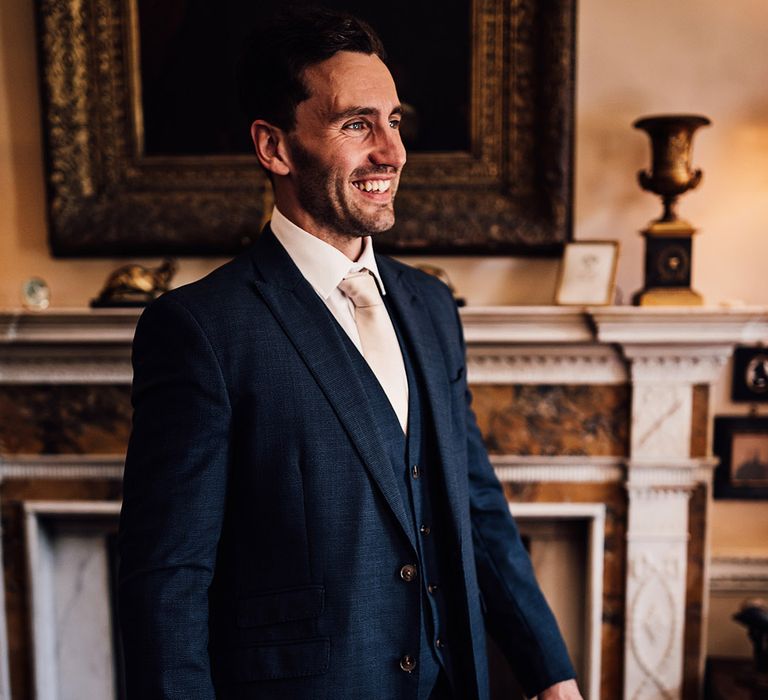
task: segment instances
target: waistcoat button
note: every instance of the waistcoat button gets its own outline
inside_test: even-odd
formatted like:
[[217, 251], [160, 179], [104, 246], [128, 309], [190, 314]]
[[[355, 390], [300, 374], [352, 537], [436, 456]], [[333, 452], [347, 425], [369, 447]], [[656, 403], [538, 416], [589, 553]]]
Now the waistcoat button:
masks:
[[400, 570], [400, 576], [403, 581], [408, 582], [412, 582], [417, 576], [417, 567], [411, 564], [405, 564]]
[[420, 470], [418, 464], [414, 464], [412, 467], [412, 475], [413, 479], [418, 479], [420, 475]]
[[399, 665], [401, 669], [406, 672], [410, 673], [414, 670], [416, 666], [416, 662], [415, 658], [407, 654], [400, 659]]
[[431, 528], [427, 525], [421, 525], [420, 528], [420, 532], [425, 536], [430, 534], [431, 530]]

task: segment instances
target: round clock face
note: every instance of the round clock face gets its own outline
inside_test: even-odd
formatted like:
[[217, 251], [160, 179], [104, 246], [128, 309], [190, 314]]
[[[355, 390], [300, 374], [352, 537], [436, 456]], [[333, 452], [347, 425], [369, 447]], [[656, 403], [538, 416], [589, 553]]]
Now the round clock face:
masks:
[[666, 282], [679, 282], [687, 280], [690, 270], [690, 254], [682, 245], [672, 244], [662, 248], [658, 253], [656, 264], [657, 272], [660, 279]]

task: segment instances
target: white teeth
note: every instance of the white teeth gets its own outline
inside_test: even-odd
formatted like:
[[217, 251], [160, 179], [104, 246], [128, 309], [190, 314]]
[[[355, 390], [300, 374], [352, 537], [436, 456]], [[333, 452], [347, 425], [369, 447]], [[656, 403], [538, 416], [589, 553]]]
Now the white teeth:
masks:
[[363, 191], [369, 192], [373, 191], [384, 192], [388, 191], [391, 185], [391, 181], [387, 180], [383, 181], [369, 181], [360, 182], [362, 181], [353, 182], [354, 186]]

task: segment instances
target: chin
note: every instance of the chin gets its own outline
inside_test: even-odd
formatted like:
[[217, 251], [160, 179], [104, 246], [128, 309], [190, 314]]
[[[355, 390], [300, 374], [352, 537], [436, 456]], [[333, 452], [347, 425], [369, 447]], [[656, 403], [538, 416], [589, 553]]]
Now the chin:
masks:
[[373, 235], [391, 230], [394, 226], [395, 222], [395, 217], [393, 213], [389, 213], [388, 215], [378, 217], [375, 219], [362, 222], [361, 223], [360, 229], [366, 231], [363, 235]]

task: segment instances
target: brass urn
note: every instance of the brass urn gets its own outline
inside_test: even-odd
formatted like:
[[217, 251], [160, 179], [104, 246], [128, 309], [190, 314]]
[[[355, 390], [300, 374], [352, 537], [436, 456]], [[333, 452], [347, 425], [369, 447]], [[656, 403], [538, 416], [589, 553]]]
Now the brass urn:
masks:
[[693, 136], [696, 130], [711, 123], [708, 118], [698, 115], [660, 115], [642, 118], [634, 122], [633, 126], [646, 132], [650, 137], [652, 153], [651, 170], [638, 172], [638, 180], [642, 189], [655, 193], [662, 198], [663, 214], [640, 233], [645, 237], [645, 287], [634, 295], [633, 303], [641, 305], [699, 305], [703, 303], [701, 295], [691, 289], [691, 271], [692, 237], [697, 230], [689, 223], [678, 217], [676, 207], [678, 198], [684, 193], [698, 186], [702, 178], [702, 171], [691, 167]]

